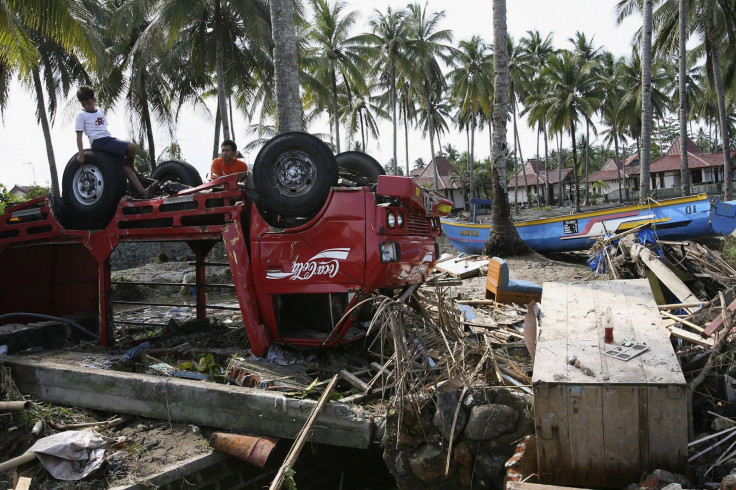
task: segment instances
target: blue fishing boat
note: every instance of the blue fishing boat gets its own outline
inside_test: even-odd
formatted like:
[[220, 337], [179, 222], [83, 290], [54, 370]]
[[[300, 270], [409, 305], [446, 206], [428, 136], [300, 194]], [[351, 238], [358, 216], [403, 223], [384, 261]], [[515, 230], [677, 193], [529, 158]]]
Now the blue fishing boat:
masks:
[[[710, 236], [731, 234], [736, 228], [736, 201], [721, 202], [717, 196], [711, 199], [705, 194], [691, 196], [658, 201], [651, 200], [647, 203], [584, 212], [580, 213], [515, 222], [520, 238], [533, 249], [542, 252], [557, 252], [587, 250], [601, 237], [621, 233], [641, 225], [651, 224], [660, 240], [679, 240]], [[441, 222], [444, 233], [457, 250], [465, 253], [480, 254], [489, 236], [490, 224], [442, 217]]]

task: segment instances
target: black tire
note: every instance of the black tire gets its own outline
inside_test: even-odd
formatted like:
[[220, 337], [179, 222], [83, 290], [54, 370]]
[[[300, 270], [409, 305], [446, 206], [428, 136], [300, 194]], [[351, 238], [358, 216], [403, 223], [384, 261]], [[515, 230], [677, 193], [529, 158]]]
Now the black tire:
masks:
[[172, 181], [177, 182], [194, 187], [201, 185], [203, 182], [199, 172], [189, 163], [172, 160], [158, 164], [151, 174], [152, 178], [162, 183], [166, 181]]
[[366, 185], [376, 183], [380, 175], [385, 175], [385, 171], [378, 161], [369, 155], [362, 152], [355, 151], [341, 152], [335, 157], [340, 170], [344, 170], [353, 176], [359, 185]]
[[278, 135], [265, 144], [256, 157], [253, 169], [253, 178], [255, 187], [261, 198], [261, 202], [267, 209], [276, 214], [289, 217], [306, 216], [316, 213], [324, 204], [331, 187], [337, 184], [338, 174], [337, 162], [332, 152], [326, 144], [314, 136], [301, 132], [291, 132]]
[[77, 161], [77, 153], [70, 159], [65, 168], [62, 180], [62, 194], [71, 227], [82, 229], [101, 229], [107, 226], [115, 212], [118, 204], [126, 189], [126, 178], [121, 159], [116, 156], [103, 152], [86, 149], [85, 154], [85, 164], [81, 168]]

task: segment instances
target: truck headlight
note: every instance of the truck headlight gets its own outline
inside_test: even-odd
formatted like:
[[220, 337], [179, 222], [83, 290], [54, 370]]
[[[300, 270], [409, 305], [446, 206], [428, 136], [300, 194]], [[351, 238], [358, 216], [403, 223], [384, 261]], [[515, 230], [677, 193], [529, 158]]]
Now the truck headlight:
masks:
[[397, 226], [400, 228], [402, 228], [404, 224], [404, 217], [402, 212], [398, 212], [397, 215]]
[[387, 224], [389, 228], [394, 228], [396, 225], [396, 217], [393, 211], [387, 211]]
[[398, 242], [381, 242], [379, 246], [380, 261], [384, 263], [392, 262], [396, 262], [400, 261], [400, 250]]

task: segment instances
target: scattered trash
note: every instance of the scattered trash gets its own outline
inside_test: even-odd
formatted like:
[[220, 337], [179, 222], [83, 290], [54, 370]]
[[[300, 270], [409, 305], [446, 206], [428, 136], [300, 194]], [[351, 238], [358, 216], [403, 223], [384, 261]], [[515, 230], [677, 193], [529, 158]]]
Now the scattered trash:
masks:
[[34, 453], [40, 462], [55, 479], [67, 481], [81, 480], [101, 466], [108, 450], [124, 439], [101, 436], [89, 428], [81, 431], [68, 431], [55, 434], [38, 440], [28, 451]]

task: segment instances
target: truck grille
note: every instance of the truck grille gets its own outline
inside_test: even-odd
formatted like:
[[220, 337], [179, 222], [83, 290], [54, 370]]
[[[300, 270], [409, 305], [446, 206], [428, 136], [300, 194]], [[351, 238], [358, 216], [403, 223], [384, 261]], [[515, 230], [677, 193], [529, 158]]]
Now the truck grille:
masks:
[[430, 221], [426, 217], [419, 215], [408, 215], [406, 218], [406, 226], [407, 234], [418, 235], [430, 235], [431, 231], [430, 226]]

